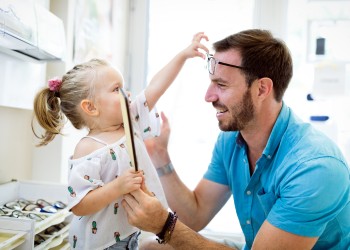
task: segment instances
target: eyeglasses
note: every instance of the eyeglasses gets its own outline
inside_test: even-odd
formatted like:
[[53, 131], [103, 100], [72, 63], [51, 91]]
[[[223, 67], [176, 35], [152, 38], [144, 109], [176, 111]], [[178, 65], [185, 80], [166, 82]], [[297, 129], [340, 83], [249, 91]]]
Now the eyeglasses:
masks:
[[237, 68], [243, 70], [247, 70], [247, 68], [231, 64], [225, 63], [215, 59], [212, 54], [207, 53], [206, 55], [207, 59], [207, 64], [208, 72], [212, 75], [214, 74], [217, 66], [219, 64], [226, 66]]
[[6, 213], [7, 214], [1, 214], [1, 216], [11, 217], [18, 218], [22, 217], [23, 218], [28, 218], [37, 221], [41, 221], [48, 217], [43, 215], [39, 215], [34, 213], [23, 213], [22, 211], [18, 210], [13, 210], [10, 214]]
[[57, 201], [53, 203], [52, 204], [42, 199], [38, 199], [35, 203], [33, 202], [22, 199], [17, 200], [9, 202], [4, 205], [7, 209], [18, 210], [29, 211], [33, 211], [51, 213], [56, 213], [58, 209], [62, 209], [66, 207], [66, 206], [67, 205], [60, 201]]
[[51, 206], [45, 206], [43, 207], [37, 204], [29, 204], [22, 209], [24, 211], [34, 211], [39, 212], [52, 213], [56, 213], [57, 211], [57, 209], [55, 207]]
[[66, 204], [62, 203], [64, 202], [59, 201], [53, 202], [55, 203], [50, 203], [42, 199], [38, 199], [36, 202], [36, 204], [37, 204], [41, 207], [51, 206], [57, 209], [62, 209], [66, 207]]
[[46, 241], [49, 237], [45, 235], [37, 234], [35, 234], [34, 241], [34, 245], [35, 247]]
[[45, 235], [52, 235], [61, 230], [68, 225], [64, 222], [63, 222], [55, 225], [53, 225], [47, 228], [44, 232]]
[[26, 205], [31, 204], [31, 202], [23, 199], [17, 199], [19, 200], [9, 202], [4, 205], [7, 209], [9, 209], [22, 210]]
[[6, 211], [2, 208], [0, 208], [0, 216], [5, 215], [6, 215], [9, 213]]

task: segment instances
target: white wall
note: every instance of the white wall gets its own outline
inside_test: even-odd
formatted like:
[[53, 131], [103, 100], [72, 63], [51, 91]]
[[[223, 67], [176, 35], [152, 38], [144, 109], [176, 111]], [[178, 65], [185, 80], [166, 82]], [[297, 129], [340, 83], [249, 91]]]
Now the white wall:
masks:
[[[56, 136], [54, 140], [45, 147], [34, 147], [39, 142], [34, 136], [31, 129], [32, 111], [32, 105], [35, 94], [39, 89], [47, 84], [47, 80], [55, 76], [61, 76], [68, 70], [73, 67], [72, 60], [74, 33], [75, 1], [65, 0], [34, 0], [48, 9], [63, 20], [66, 33], [67, 50], [64, 61], [42, 63], [32, 60], [23, 60], [24, 56], [14, 57], [15, 53], [0, 48], [0, 136], [1, 140], [0, 147], [0, 183], [6, 182], [12, 179], [44, 181], [66, 183], [68, 167], [67, 160], [73, 152], [76, 144], [86, 131], [78, 131], [68, 122], [64, 129], [62, 135]], [[119, 16], [114, 21], [115, 36], [113, 41], [115, 45], [113, 53], [116, 55], [112, 63], [120, 68], [126, 78], [131, 79], [143, 86], [141, 79], [143, 74], [134, 73], [144, 70], [137, 66], [145, 64], [145, 59], [140, 59], [145, 56], [134, 52], [142, 50], [139, 45], [145, 46], [146, 34], [133, 34], [142, 25], [146, 26], [145, 13], [142, 19], [138, 18], [147, 1], [139, 0], [132, 1], [126, 0], [118, 0], [114, 2], [115, 13]], [[129, 36], [134, 40], [132, 44], [134, 49], [130, 49]], [[36, 130], [39, 134], [43, 131], [34, 122]], [[128, 28], [130, 22], [133, 26], [132, 30]], [[133, 12], [130, 18], [129, 11]], [[140, 70], [130, 70], [135, 68]], [[139, 86], [129, 86], [137, 88]], [[130, 73], [134, 76], [129, 77]]]
[[16, 58], [0, 52], [0, 134], [0, 183], [6, 182], [12, 179], [32, 179], [32, 160], [33, 134], [31, 130], [31, 120], [32, 114], [31, 110], [35, 91], [42, 85], [45, 75], [46, 65], [42, 63], [37, 63]]
[[[33, 60], [2, 48], [0, 51], [0, 115], [1, 119], [0, 126], [0, 136], [1, 140], [0, 147], [0, 183], [6, 182], [12, 179], [27, 180], [38, 180], [53, 181], [60, 182], [61, 160], [60, 151], [61, 153], [60, 141], [56, 141], [47, 148], [42, 150], [35, 147], [36, 141], [31, 128], [33, 102], [36, 92], [46, 84], [47, 74], [47, 63]], [[59, 72], [64, 72], [64, 65], [55, 63], [48, 63]], [[36, 2], [48, 8], [49, 4], [49, 0], [37, 0]], [[35, 168], [43, 162], [43, 168]]]
[[[31, 116], [31, 111], [20, 109], [0, 106], [0, 141], [1, 139], [0, 148], [0, 184], [14, 179], [31, 179], [31, 168], [32, 156], [31, 152], [32, 144], [32, 132], [30, 128]], [[1, 68], [1, 61], [0, 66]]]

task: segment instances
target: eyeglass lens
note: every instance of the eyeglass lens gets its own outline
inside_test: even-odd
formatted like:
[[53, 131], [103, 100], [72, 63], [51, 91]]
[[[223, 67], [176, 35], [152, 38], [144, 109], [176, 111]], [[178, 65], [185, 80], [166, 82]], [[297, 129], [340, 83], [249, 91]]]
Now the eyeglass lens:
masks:
[[210, 74], [214, 74], [215, 72], [216, 65], [216, 61], [215, 58], [210, 55], [208, 55], [207, 58], [207, 67]]

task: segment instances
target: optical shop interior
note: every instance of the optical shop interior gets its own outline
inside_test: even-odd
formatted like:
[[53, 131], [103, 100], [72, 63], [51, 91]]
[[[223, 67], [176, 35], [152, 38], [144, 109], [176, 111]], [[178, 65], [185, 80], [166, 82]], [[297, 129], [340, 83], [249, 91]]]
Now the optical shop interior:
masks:
[[[283, 100], [300, 118], [325, 134], [338, 145], [346, 159], [350, 161], [350, 0], [138, 0], [0, 0], [0, 172], [0, 249], [73, 249], [76, 242], [68, 242], [73, 213], [68, 207], [68, 202], [74, 191], [68, 184], [68, 177], [71, 170], [69, 162], [78, 144], [87, 139], [88, 129], [83, 126], [78, 130], [66, 116], [60, 130], [51, 129], [47, 145], [37, 146], [41, 141], [37, 136], [45, 136], [45, 131], [39, 124], [34, 112], [34, 98], [43, 87], [57, 99], [58, 95], [57, 86], [62, 83], [62, 76], [76, 65], [94, 58], [103, 59], [116, 69], [124, 83], [123, 88], [131, 93], [129, 100], [134, 101], [161, 68], [165, 66], [176, 54], [189, 46], [195, 34], [202, 31], [209, 38], [200, 40], [213, 54], [213, 43], [235, 33], [248, 29], [256, 28], [269, 30], [274, 36], [283, 40], [290, 50], [293, 61], [293, 76]], [[187, 60], [178, 75], [156, 104], [157, 113], [163, 112], [168, 119], [171, 129], [168, 147], [172, 162], [178, 176], [189, 189], [194, 189], [208, 168], [215, 143], [220, 132], [215, 107], [204, 99], [210, 82], [206, 59], [197, 56]], [[236, 214], [232, 196], [218, 213], [200, 233], [209, 238], [233, 238], [240, 242], [245, 242], [241, 227]], [[144, 237], [153, 237], [152, 233], [142, 232], [139, 239], [141, 244]], [[52, 119], [43, 114], [41, 120]], [[45, 108], [54, 109], [54, 102]], [[93, 232], [100, 229], [93, 224]], [[143, 161], [137, 163], [142, 170]]]

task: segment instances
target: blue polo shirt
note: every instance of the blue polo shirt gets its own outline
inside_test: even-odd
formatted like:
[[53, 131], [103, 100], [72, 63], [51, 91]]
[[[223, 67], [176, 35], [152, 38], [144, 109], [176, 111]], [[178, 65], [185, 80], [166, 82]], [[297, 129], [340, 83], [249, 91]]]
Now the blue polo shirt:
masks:
[[295, 116], [289, 108], [284, 103], [274, 126], [262, 155], [256, 163], [255, 171], [251, 177], [250, 175], [246, 143], [239, 132], [221, 132], [217, 140], [213, 153], [212, 159], [204, 178], [214, 182], [229, 186], [232, 192], [236, 211], [245, 237], [247, 249], [251, 248], [254, 240], [262, 224], [266, 220], [275, 227], [294, 234], [310, 237], [320, 237], [313, 249], [350, 249], [350, 178], [349, 167], [337, 146], [326, 136]]

